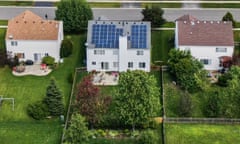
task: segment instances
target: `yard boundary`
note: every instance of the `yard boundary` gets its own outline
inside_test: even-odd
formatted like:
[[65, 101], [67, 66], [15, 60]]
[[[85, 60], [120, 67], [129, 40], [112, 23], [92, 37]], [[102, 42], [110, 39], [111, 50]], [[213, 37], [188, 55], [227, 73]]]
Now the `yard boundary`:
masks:
[[87, 69], [85, 67], [81, 67], [79, 68], [75, 68], [74, 77], [72, 86], [71, 93], [68, 105], [68, 109], [67, 111], [66, 118], [62, 134], [61, 140], [61, 144], [63, 144], [64, 140], [65, 132], [66, 131], [70, 116], [70, 111], [72, 104], [72, 99], [74, 92], [75, 85], [76, 83], [76, 79], [77, 73], [81, 72], [82, 71]]
[[164, 122], [167, 123], [172, 123], [193, 124], [240, 124], [240, 119], [224, 118], [176, 118], [166, 117], [165, 119], [164, 117]]

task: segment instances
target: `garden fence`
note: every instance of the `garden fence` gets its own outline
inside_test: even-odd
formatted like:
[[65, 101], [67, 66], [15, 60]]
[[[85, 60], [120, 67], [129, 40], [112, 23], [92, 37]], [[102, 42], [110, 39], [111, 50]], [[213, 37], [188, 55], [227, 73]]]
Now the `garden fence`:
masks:
[[224, 118], [172, 118], [166, 117], [168, 118], [164, 118], [164, 122], [167, 123], [189, 123], [194, 124], [192, 123], [201, 124], [240, 124], [240, 119]]

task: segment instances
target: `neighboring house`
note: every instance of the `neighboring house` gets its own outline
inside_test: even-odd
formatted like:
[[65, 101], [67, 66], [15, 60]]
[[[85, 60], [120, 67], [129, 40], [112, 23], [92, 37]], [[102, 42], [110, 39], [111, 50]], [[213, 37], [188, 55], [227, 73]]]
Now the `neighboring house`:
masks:
[[60, 52], [61, 42], [63, 39], [63, 25], [62, 21], [48, 20], [42, 18], [35, 14], [30, 11], [26, 10], [26, 11], [8, 21], [8, 27], [5, 38], [6, 42], [7, 56], [12, 57], [17, 56], [20, 61], [31, 60], [39, 64], [44, 56], [51, 56], [55, 58], [55, 62], [58, 62], [60, 59]]
[[231, 58], [233, 54], [234, 50], [234, 41], [232, 27], [232, 23], [224, 21], [202, 21], [197, 19], [189, 15], [185, 15], [176, 20], [175, 39], [175, 45], [177, 49], [184, 50], [188, 50], [191, 52], [192, 56], [199, 60], [203, 63], [205, 70], [218, 70], [222, 68], [221, 62], [222, 58], [226, 59], [227, 58]]
[[114, 21], [88, 21], [88, 33], [86, 47], [87, 45], [87, 71], [94, 71], [92, 70], [101, 71], [115, 71], [138, 70], [143, 70], [149, 72], [150, 70], [150, 58], [151, 36], [151, 29], [150, 22]]

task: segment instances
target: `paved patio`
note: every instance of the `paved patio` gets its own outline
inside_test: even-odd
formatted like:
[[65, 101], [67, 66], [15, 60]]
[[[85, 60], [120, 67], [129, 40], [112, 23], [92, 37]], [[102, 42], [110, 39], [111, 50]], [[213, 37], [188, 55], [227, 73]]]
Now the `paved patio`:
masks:
[[52, 70], [47, 67], [45, 68], [47, 69], [41, 69], [41, 65], [39, 64], [35, 64], [33, 65], [29, 65], [25, 66], [25, 70], [24, 72], [20, 72], [20, 73], [13, 70], [12, 73], [13, 75], [18, 76], [32, 75], [39, 76], [44, 76], [49, 74]]
[[93, 77], [93, 84], [96, 85], [116, 85], [118, 84], [119, 74], [120, 73], [114, 72], [98, 72], [94, 74]]

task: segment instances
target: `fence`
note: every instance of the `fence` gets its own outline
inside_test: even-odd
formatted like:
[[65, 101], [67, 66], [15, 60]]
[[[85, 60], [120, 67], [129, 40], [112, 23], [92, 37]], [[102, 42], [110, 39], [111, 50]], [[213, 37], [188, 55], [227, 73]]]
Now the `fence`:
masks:
[[240, 124], [240, 119], [223, 118], [164, 118], [164, 122], [167, 123], [184, 123], [199, 124]]

